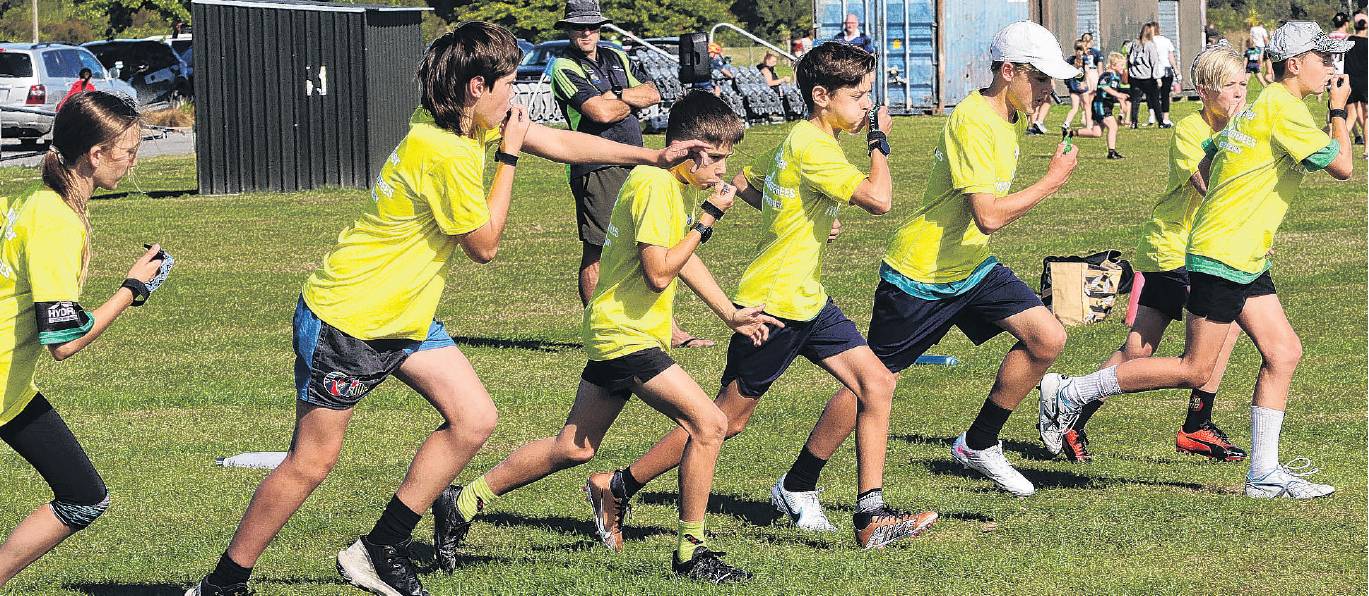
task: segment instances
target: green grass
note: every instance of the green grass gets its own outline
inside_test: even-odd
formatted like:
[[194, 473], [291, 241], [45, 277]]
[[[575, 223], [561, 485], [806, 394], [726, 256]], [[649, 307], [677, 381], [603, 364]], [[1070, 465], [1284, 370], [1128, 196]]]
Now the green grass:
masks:
[[[824, 472], [825, 502], [841, 533], [811, 536], [770, 520], [767, 488], [791, 461], [835, 382], [802, 360], [772, 388], [746, 431], [724, 446], [708, 524], [729, 560], [757, 574], [745, 593], [1364, 592], [1366, 581], [1366, 183], [1362, 168], [1348, 184], [1311, 174], [1278, 237], [1274, 276], [1307, 355], [1293, 383], [1281, 454], [1314, 458], [1338, 493], [1318, 502], [1254, 501], [1239, 494], [1246, 466], [1209, 464], [1174, 453], [1172, 440], [1186, 404], [1186, 392], [1164, 391], [1112, 399], [1090, 425], [1097, 462], [1083, 467], [1045, 459], [1034, 429], [1034, 396], [1003, 430], [1008, 455], [1042, 490], [1033, 498], [1018, 500], [952, 470], [946, 447], [978, 410], [1009, 340], [1002, 336], [978, 348], [954, 332], [932, 352], [956, 355], [962, 366], [911, 369], [896, 395], [886, 492], [893, 505], [937, 509], [943, 519], [928, 535], [893, 549], [864, 553], [850, 539], [855, 462], [849, 442]], [[8, 589], [23, 594], [171, 594], [206, 573], [222, 551], [263, 472], [216, 468], [215, 456], [287, 447], [292, 425], [290, 318], [301, 282], [368, 199], [366, 191], [333, 189], [299, 193], [153, 198], [138, 193], [94, 202], [95, 254], [85, 302], [95, 306], [116, 286], [144, 241], [160, 241], [177, 256], [177, 271], [146, 307], [130, 312], [99, 342], [71, 362], [42, 364], [38, 383], [70, 423], [110, 485], [114, 507], [100, 521], [19, 576]], [[563, 168], [530, 157], [520, 172], [510, 226], [498, 259], [487, 267], [456, 260], [438, 314], [462, 345], [499, 406], [501, 420], [493, 437], [459, 479], [469, 481], [522, 443], [557, 431], [571, 402], [580, 369], [574, 219]], [[588, 472], [625, 465], [669, 428], [667, 420], [634, 400], [609, 435], [597, 461], [506, 496], [473, 528], [466, 550], [471, 561], [454, 576], [426, 575], [432, 593], [682, 593], [700, 590], [667, 575], [675, 525], [673, 473], [643, 491], [621, 556], [597, 548], [580, 488]], [[440, 422], [435, 412], [403, 385], [390, 381], [360, 405], [338, 467], [258, 562], [255, 585], [262, 594], [346, 594], [332, 563], [335, 551], [372, 526], [424, 435]], [[1034, 286], [1043, 256], [1134, 248], [1139, 227], [1166, 179], [1167, 130], [1122, 131], [1122, 162], [1106, 161], [1101, 140], [1078, 140], [1082, 161], [1069, 185], [993, 239], [995, 254]], [[827, 253], [824, 283], [863, 329], [885, 241], [920, 199], [942, 117], [897, 118], [893, 131], [896, 201], [893, 213], [879, 218], [844, 210], [845, 232]], [[701, 252], [727, 290], [734, 288], [759, 233], [757, 213], [740, 206]], [[1251, 342], [1241, 340], [1217, 401], [1216, 418], [1240, 445], [1249, 445], [1248, 400], [1260, 359]], [[39, 477], [9, 449], [0, 449], [0, 526], [7, 530], [50, 494]], [[1089, 372], [1118, 345], [1124, 334], [1121, 311], [1100, 324], [1073, 329], [1058, 371]], [[146, 192], [194, 189], [191, 158], [145, 159], [133, 179]], [[698, 334], [724, 340], [726, 330], [694, 295], [681, 291], [679, 318]], [[1015, 187], [1027, 186], [1042, 174], [1055, 137], [1026, 137]], [[679, 362], [708, 388], [724, 365], [722, 347], [678, 352]], [[739, 150], [739, 162], [774, 146], [785, 127], [752, 128]], [[0, 191], [12, 192], [35, 179], [33, 169], [0, 169]], [[1178, 330], [1173, 328], [1162, 353], [1178, 353]], [[861, 143], [845, 143], [857, 164]], [[1195, 109], [1180, 102], [1175, 119]], [[427, 517], [416, 534], [431, 536]]]

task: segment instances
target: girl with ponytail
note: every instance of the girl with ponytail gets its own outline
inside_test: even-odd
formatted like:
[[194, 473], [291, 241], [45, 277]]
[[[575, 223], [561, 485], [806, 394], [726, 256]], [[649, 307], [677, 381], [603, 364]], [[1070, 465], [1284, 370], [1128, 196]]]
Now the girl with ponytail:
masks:
[[55, 498], [32, 511], [0, 546], [0, 586], [67, 537], [91, 524], [110, 504], [105, 485], [72, 432], [34, 384], [35, 368], [44, 347], [55, 360], [62, 361], [88, 346], [130, 306], [141, 305], [166, 277], [172, 261], [156, 244], [137, 259], [122, 286], [92, 313], [78, 303], [91, 256], [91, 227], [87, 205], [96, 188], [113, 189], [135, 164], [141, 129], [137, 111], [122, 98], [98, 90], [71, 96], [55, 118], [52, 144], [42, 163], [42, 186], [16, 197], [0, 197], [0, 438], [30, 463], [49, 485]]

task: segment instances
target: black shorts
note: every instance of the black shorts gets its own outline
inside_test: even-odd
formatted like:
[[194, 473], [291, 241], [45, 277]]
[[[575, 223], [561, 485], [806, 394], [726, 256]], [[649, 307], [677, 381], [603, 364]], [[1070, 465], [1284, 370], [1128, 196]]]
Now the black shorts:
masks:
[[1003, 331], [996, 322], [1043, 304], [1039, 297], [1006, 266], [995, 264], [990, 272], [974, 287], [960, 295], [934, 300], [919, 299], [882, 278], [876, 290], [869, 335], [870, 347], [891, 372], [899, 372], [911, 365], [928, 349], [939, 342], [953, 326], [958, 327], [976, 345], [982, 344]]
[[851, 349], [866, 345], [866, 340], [860, 334], [854, 323], [847, 317], [830, 298], [816, 317], [808, 321], [782, 320], [786, 327], [771, 330], [767, 341], [759, 347], [754, 346], [750, 338], [734, 333], [729, 344], [725, 369], [721, 381], [723, 388], [735, 380], [742, 395], [753, 398], [760, 398], [786, 370], [797, 356], [802, 355], [815, 364]]
[[1142, 272], [1144, 283], [1138, 298], [1138, 304], [1155, 310], [1175, 321], [1181, 321], [1183, 309], [1189, 294], [1189, 277], [1186, 269], [1182, 267], [1166, 271]]
[[575, 202], [577, 224], [579, 239], [584, 243], [599, 246], [604, 244], [607, 227], [619, 192], [630, 172], [628, 168], [615, 166], [598, 169], [583, 176], [570, 178], [571, 192]]
[[662, 372], [675, 365], [675, 361], [661, 348], [650, 348], [612, 359], [600, 361], [588, 361], [582, 372], [581, 379], [586, 382], [608, 391], [611, 396], [626, 400], [630, 397], [632, 387], [637, 384], [644, 384]]
[[1110, 102], [1094, 101], [1092, 105], [1092, 117], [1094, 122], [1101, 124], [1105, 118], [1113, 115], [1113, 110], [1114, 104]]
[[1346, 103], [1361, 103], [1366, 102], [1366, 97], [1369, 96], [1369, 93], [1366, 93], [1366, 87], [1369, 86], [1369, 82], [1363, 74], [1359, 74], [1351, 77], [1350, 81], [1351, 87], [1351, 92]]
[[1221, 323], [1232, 323], [1243, 309], [1247, 300], [1254, 297], [1276, 294], [1276, 289], [1269, 272], [1265, 272], [1248, 284], [1243, 284], [1220, 277], [1198, 272], [1189, 272], [1190, 286], [1187, 309], [1191, 314]]

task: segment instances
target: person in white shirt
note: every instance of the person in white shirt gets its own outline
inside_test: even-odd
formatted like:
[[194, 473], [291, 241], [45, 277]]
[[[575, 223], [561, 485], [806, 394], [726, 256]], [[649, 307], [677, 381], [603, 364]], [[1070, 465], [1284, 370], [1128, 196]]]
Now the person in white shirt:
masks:
[[1156, 46], [1157, 61], [1155, 66], [1157, 77], [1160, 81], [1159, 91], [1160, 115], [1160, 128], [1169, 128], [1173, 126], [1169, 117], [1170, 105], [1176, 72], [1172, 65], [1178, 64], [1178, 59], [1175, 46], [1171, 40], [1161, 34], [1161, 30], [1158, 22], [1151, 22], [1155, 32], [1153, 40]]

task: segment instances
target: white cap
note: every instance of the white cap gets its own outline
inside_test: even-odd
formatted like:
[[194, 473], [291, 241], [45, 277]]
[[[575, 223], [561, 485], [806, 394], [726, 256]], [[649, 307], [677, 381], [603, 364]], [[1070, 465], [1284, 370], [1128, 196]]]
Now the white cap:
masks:
[[1055, 36], [1042, 26], [1029, 21], [1020, 21], [1011, 24], [998, 31], [994, 36], [990, 48], [991, 60], [997, 62], [1027, 63], [1054, 79], [1072, 79], [1080, 75], [1081, 71], [1064, 60], [1063, 53]]

